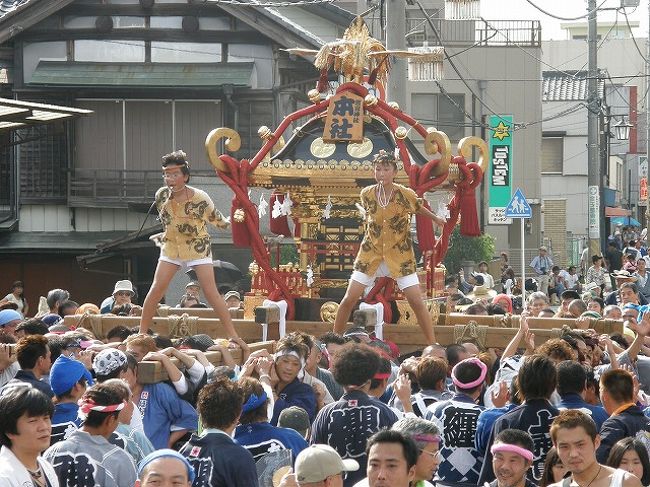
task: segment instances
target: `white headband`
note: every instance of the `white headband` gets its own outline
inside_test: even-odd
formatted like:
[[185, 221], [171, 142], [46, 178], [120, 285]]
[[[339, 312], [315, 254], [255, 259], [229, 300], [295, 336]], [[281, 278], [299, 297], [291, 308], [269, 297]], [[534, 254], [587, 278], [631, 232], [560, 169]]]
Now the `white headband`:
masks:
[[296, 351], [288, 349], [284, 349], [279, 351], [274, 354], [274, 360], [276, 361], [280, 358], [284, 356], [291, 356], [296, 358], [300, 361], [301, 367], [303, 369], [306, 364], [305, 359], [300, 356]]

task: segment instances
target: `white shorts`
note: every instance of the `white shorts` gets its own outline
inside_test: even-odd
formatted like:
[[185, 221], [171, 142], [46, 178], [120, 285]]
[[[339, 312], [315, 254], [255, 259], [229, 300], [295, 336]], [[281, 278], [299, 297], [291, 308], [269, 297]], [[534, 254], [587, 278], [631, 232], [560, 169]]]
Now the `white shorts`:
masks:
[[[352, 271], [351, 279], [366, 286], [370, 286], [374, 284], [376, 278], [390, 276], [390, 274], [385, 261], [382, 261], [373, 277], [359, 271]], [[412, 274], [395, 278], [398, 286], [401, 290], [420, 284], [417, 273], [412, 273]]]
[[212, 265], [213, 261], [211, 257], [207, 257], [199, 259], [191, 260], [172, 259], [161, 254], [158, 261], [164, 261], [176, 265], [180, 267], [185, 267], [192, 268], [195, 266], [208, 264]]

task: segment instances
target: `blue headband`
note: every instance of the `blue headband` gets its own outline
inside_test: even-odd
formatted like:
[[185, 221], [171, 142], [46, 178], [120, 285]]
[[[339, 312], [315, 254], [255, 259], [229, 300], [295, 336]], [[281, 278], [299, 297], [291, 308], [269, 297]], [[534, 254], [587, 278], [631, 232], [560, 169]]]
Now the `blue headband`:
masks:
[[267, 401], [268, 397], [264, 390], [259, 397], [255, 394], [251, 394], [247, 401], [243, 404], [242, 409], [242, 413], [246, 413], [258, 408], [262, 405]]
[[188, 479], [190, 483], [193, 483], [195, 479], [195, 472], [192, 466], [187, 459], [178, 452], [171, 449], [160, 449], [151, 453], [141, 460], [138, 466], [138, 476], [140, 477], [146, 466], [157, 459], [164, 458], [174, 458], [179, 460], [183, 463], [187, 470]]

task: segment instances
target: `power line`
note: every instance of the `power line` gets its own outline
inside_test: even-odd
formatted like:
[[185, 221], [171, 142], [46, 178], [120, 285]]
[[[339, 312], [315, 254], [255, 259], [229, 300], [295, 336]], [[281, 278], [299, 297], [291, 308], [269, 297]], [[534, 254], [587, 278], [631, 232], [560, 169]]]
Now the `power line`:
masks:
[[[422, 5], [421, 0], [416, 0], [418, 7], [426, 19], [432, 30], [436, 38], [439, 45], [443, 47], [444, 57], [456, 73], [467, 89], [478, 102], [489, 112], [493, 115], [498, 117], [505, 122], [502, 118], [483, 101], [474, 91], [463, 77], [444, 47], [441, 37], [435, 25]], [[481, 121], [475, 120], [465, 109], [460, 107], [446, 92], [439, 81], [436, 80], [436, 84], [444, 95], [465, 114], [467, 118], [471, 120], [478, 125], [489, 130], [494, 130]]]
[[628, 15], [623, 8], [623, 13], [625, 17], [626, 23], [630, 32], [630, 35], [632, 39], [636, 49], [642, 59], [648, 64], [648, 60], [642, 52], [638, 45], [635, 37], [632, 31], [632, 28], [629, 21]]
[[203, 0], [206, 2], [217, 4], [233, 5], [245, 7], [253, 7], [257, 8], [262, 7], [285, 7], [304, 6], [331, 3], [335, 3], [335, 0], [306, 0], [275, 2], [261, 2], [253, 0], [246, 2], [235, 0]]
[[546, 15], [559, 20], [570, 21], [578, 20], [589, 17], [593, 12], [599, 10], [604, 4], [607, 0], [603, 0], [600, 5], [598, 5], [594, 10], [589, 11], [585, 14], [575, 17], [564, 17], [553, 14], [543, 9], [537, 5], [531, 0], [527, 0], [525, 1], [538, 10]]

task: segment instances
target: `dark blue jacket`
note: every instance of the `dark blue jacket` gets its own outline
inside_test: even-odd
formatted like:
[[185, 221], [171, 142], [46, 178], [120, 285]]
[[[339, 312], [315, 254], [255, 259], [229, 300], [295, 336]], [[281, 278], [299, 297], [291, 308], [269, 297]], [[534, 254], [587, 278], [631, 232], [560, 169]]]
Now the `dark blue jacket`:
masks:
[[511, 403], [502, 408], [497, 408], [487, 409], [480, 414], [478, 418], [475, 440], [476, 450], [484, 457], [494, 422], [504, 414], [519, 406]]
[[586, 414], [590, 415], [595, 422], [599, 431], [603, 424], [609, 417], [609, 416], [602, 406], [595, 406], [588, 403], [578, 394], [570, 393], [569, 394], [561, 395], [561, 400], [558, 406], [559, 410], [568, 409], [580, 410]]
[[18, 371], [12, 380], [8, 382], [6, 386], [12, 384], [21, 382], [30, 384], [34, 387], [47, 395], [48, 397], [53, 398], [54, 394], [49, 384], [36, 378], [31, 370], [18, 370]]
[[475, 447], [476, 428], [479, 416], [485, 408], [475, 403], [474, 399], [464, 393], [456, 393], [451, 400], [439, 401], [429, 406], [426, 418], [437, 424], [443, 437], [440, 453], [441, 462], [436, 475], [436, 479], [441, 485], [450, 486], [476, 485], [484, 457], [478, 453]]
[[627, 437], [635, 437], [640, 431], [650, 432], [650, 419], [646, 417], [638, 406], [633, 405], [620, 413], [609, 417], [603, 424], [600, 430], [601, 443], [596, 453], [597, 458], [600, 463], [605, 463], [609, 455], [611, 448], [620, 440]]
[[361, 391], [352, 391], [343, 395], [339, 401], [326, 405], [318, 414], [313, 424], [310, 442], [312, 444], [327, 444], [336, 450], [342, 458], [347, 459], [351, 458], [357, 461], [361, 467], [355, 472], [349, 472], [344, 482], [344, 487], [351, 487], [357, 482], [366, 477], [366, 471], [367, 457], [365, 452], [367, 439], [381, 429], [391, 427], [397, 420], [395, 413], [385, 404]]
[[213, 432], [202, 436], [192, 435], [189, 441], [181, 448], [180, 453], [188, 459], [195, 471], [197, 477], [191, 487], [258, 487], [258, 477], [255, 462], [250, 452], [240, 445], [236, 444], [228, 435], [217, 432]]
[[552, 445], [550, 434], [550, 427], [553, 420], [560, 412], [545, 399], [535, 399], [529, 401], [505, 414], [495, 421], [488, 443], [478, 485], [482, 485], [486, 482], [492, 482], [495, 478], [492, 466], [492, 455], [490, 450], [496, 436], [503, 430], [513, 428], [528, 432], [532, 437], [535, 448], [533, 466], [528, 472], [527, 478], [538, 486], [544, 469], [544, 463], [546, 456]]
[[291, 449], [293, 460], [304, 449], [308, 446], [306, 440], [298, 433], [294, 430], [286, 428], [275, 427], [267, 422], [258, 422], [238, 426], [235, 431], [235, 441], [246, 448], [253, 456], [256, 461], [263, 457], [266, 453], [282, 450]]
[[273, 426], [277, 426], [278, 419], [281, 412], [285, 409], [292, 406], [297, 406], [305, 409], [309, 417], [310, 422], [313, 422], [316, 414], [316, 401], [314, 392], [310, 385], [305, 384], [296, 378], [279, 393], [274, 405], [273, 414], [270, 422]]
[[79, 408], [77, 403], [57, 403], [54, 409], [54, 413], [51, 419], [52, 426], [51, 441], [51, 445], [52, 445], [67, 438], [70, 434], [81, 426], [81, 421], [78, 417], [78, 410]]

